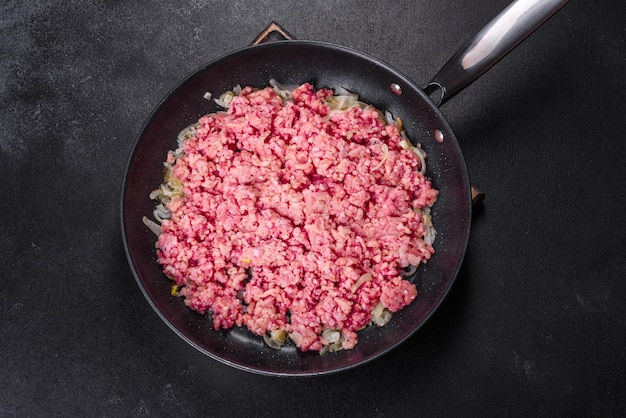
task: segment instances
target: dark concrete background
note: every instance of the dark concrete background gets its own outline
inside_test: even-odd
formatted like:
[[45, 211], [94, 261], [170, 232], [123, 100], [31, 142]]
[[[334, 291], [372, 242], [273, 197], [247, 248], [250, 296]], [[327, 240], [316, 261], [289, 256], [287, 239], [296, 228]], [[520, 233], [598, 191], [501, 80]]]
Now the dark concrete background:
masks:
[[626, 411], [626, 219], [624, 212], [626, 177], [626, 29], [626, 2], [613, 0], [573, 1], [489, 72], [442, 108], [461, 143], [473, 182], [488, 193], [483, 207], [476, 213], [465, 265], [448, 298], [426, 326], [390, 354], [355, 370], [325, 377], [297, 379], [268, 378], [239, 371], [207, 358], [180, 339], [160, 320], [138, 289], [124, 254], [120, 229], [120, 196], [125, 168], [137, 134], [153, 108], [186, 75], [211, 60], [245, 46], [273, 19], [298, 38], [332, 42], [352, 47], [386, 61], [423, 86], [470, 36], [507, 5], [508, 0], [362, 2], [349, 0], [296, 2], [278, 1], [49, 1], [0, 3], [0, 154], [1, 158], [0, 289], [0, 416], [275, 416], [623, 416]]

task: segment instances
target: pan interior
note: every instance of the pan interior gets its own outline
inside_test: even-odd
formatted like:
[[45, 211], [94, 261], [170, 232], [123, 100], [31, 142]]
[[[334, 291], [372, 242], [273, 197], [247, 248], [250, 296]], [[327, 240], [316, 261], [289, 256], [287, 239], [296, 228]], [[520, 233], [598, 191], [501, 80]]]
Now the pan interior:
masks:
[[[286, 41], [245, 48], [202, 67], [184, 80], [166, 96], [147, 121], [138, 137], [127, 167], [122, 196], [122, 230], [127, 256], [137, 282], [145, 296], [162, 319], [180, 336], [196, 348], [213, 358], [241, 369], [263, 374], [287, 376], [317, 375], [348, 369], [372, 360], [396, 346], [414, 333], [429, 318], [445, 297], [457, 274], [463, 259], [469, 234], [471, 205], [469, 181], [466, 166], [454, 134], [438, 109], [416, 85], [389, 66], [364, 54], [336, 45], [303, 41]], [[360, 95], [362, 100], [402, 118], [407, 135], [427, 152], [427, 174], [441, 194], [432, 211], [437, 234], [434, 257], [419, 268], [414, 279], [420, 293], [416, 300], [394, 316], [386, 327], [369, 327], [359, 333], [359, 342], [354, 349], [320, 356], [316, 353], [303, 353], [289, 346], [277, 351], [265, 346], [262, 339], [243, 329], [214, 332], [209, 319], [185, 307], [181, 299], [170, 296], [170, 280], [164, 276], [156, 260], [155, 245], [156, 237], [142, 224], [142, 217], [152, 214], [153, 203], [147, 195], [162, 182], [162, 165], [168, 150], [175, 148], [178, 132], [205, 114], [218, 110], [214, 102], [204, 99], [205, 92], [211, 92], [214, 97], [238, 84], [265, 88], [271, 78], [288, 85], [310, 82], [316, 87], [343, 88]], [[440, 130], [444, 138], [443, 142], [435, 141], [435, 130]], [[403, 90], [401, 95], [389, 87], [395, 83]]]

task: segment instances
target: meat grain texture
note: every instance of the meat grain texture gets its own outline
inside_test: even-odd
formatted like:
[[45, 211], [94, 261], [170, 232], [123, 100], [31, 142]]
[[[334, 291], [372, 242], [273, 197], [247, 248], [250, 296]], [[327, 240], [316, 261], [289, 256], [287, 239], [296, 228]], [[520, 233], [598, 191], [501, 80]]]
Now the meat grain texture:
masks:
[[[158, 259], [166, 273], [178, 286], [187, 306], [201, 313], [210, 312], [215, 330], [246, 326], [254, 334], [265, 335], [282, 330], [299, 349], [319, 351], [332, 344], [339, 349], [352, 349], [358, 341], [357, 332], [370, 324], [374, 308], [381, 305], [388, 312], [397, 312], [417, 297], [416, 286], [402, 277], [402, 269], [428, 260], [434, 252], [432, 245], [424, 241], [426, 228], [423, 209], [432, 206], [438, 193], [420, 171], [420, 160], [412, 150], [401, 147], [402, 138], [396, 123], [388, 124], [373, 107], [353, 106], [346, 110], [332, 109], [333, 91], [328, 89], [315, 90], [311, 84], [303, 84], [293, 91], [291, 100], [284, 100], [271, 87], [259, 90], [246, 86], [225, 111], [200, 118], [193, 136], [184, 141], [181, 157], [168, 156], [172, 176], [183, 184], [183, 195], [168, 202], [171, 218], [164, 220], [157, 244]], [[329, 341], [329, 330], [338, 331], [339, 340]]]

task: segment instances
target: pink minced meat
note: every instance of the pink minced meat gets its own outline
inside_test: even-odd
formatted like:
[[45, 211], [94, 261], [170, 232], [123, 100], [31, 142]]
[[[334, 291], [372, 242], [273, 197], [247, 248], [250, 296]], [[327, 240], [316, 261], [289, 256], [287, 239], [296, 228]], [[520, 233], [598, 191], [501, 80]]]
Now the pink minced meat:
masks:
[[[346, 111], [331, 112], [326, 99], [334, 93], [328, 89], [315, 90], [310, 84], [304, 84], [293, 92], [293, 101], [284, 101], [270, 88], [257, 90], [247, 87], [233, 99], [226, 112], [201, 117], [194, 137], [184, 141], [184, 155], [175, 161], [172, 174], [184, 184], [184, 196], [168, 203], [172, 219], [164, 220], [157, 244], [158, 258], [167, 276], [181, 286], [186, 305], [202, 313], [211, 312], [215, 330], [243, 325], [259, 336], [276, 329], [284, 330], [301, 350], [321, 350], [327, 342], [320, 336], [325, 329], [341, 330], [343, 348], [350, 349], [357, 343], [357, 331], [370, 324], [372, 311], [378, 302], [394, 313], [409, 304], [418, 296], [415, 285], [400, 277], [401, 269], [427, 260], [435, 250], [423, 240], [425, 229], [420, 212], [413, 209], [433, 205], [438, 193], [419, 171], [420, 162], [413, 152], [399, 146], [401, 139], [397, 126], [385, 123], [374, 108], [352, 108]], [[356, 281], [367, 272], [373, 277], [355, 288]]]

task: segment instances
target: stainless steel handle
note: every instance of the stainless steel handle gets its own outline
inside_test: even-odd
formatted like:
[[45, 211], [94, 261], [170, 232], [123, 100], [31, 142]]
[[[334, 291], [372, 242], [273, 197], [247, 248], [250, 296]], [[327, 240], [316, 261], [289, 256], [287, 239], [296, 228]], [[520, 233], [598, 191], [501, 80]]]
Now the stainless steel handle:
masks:
[[566, 4], [570, 0], [518, 0], [510, 5], [461, 48], [443, 67], [424, 89], [438, 106], [442, 104], [479, 77], [519, 44]]

